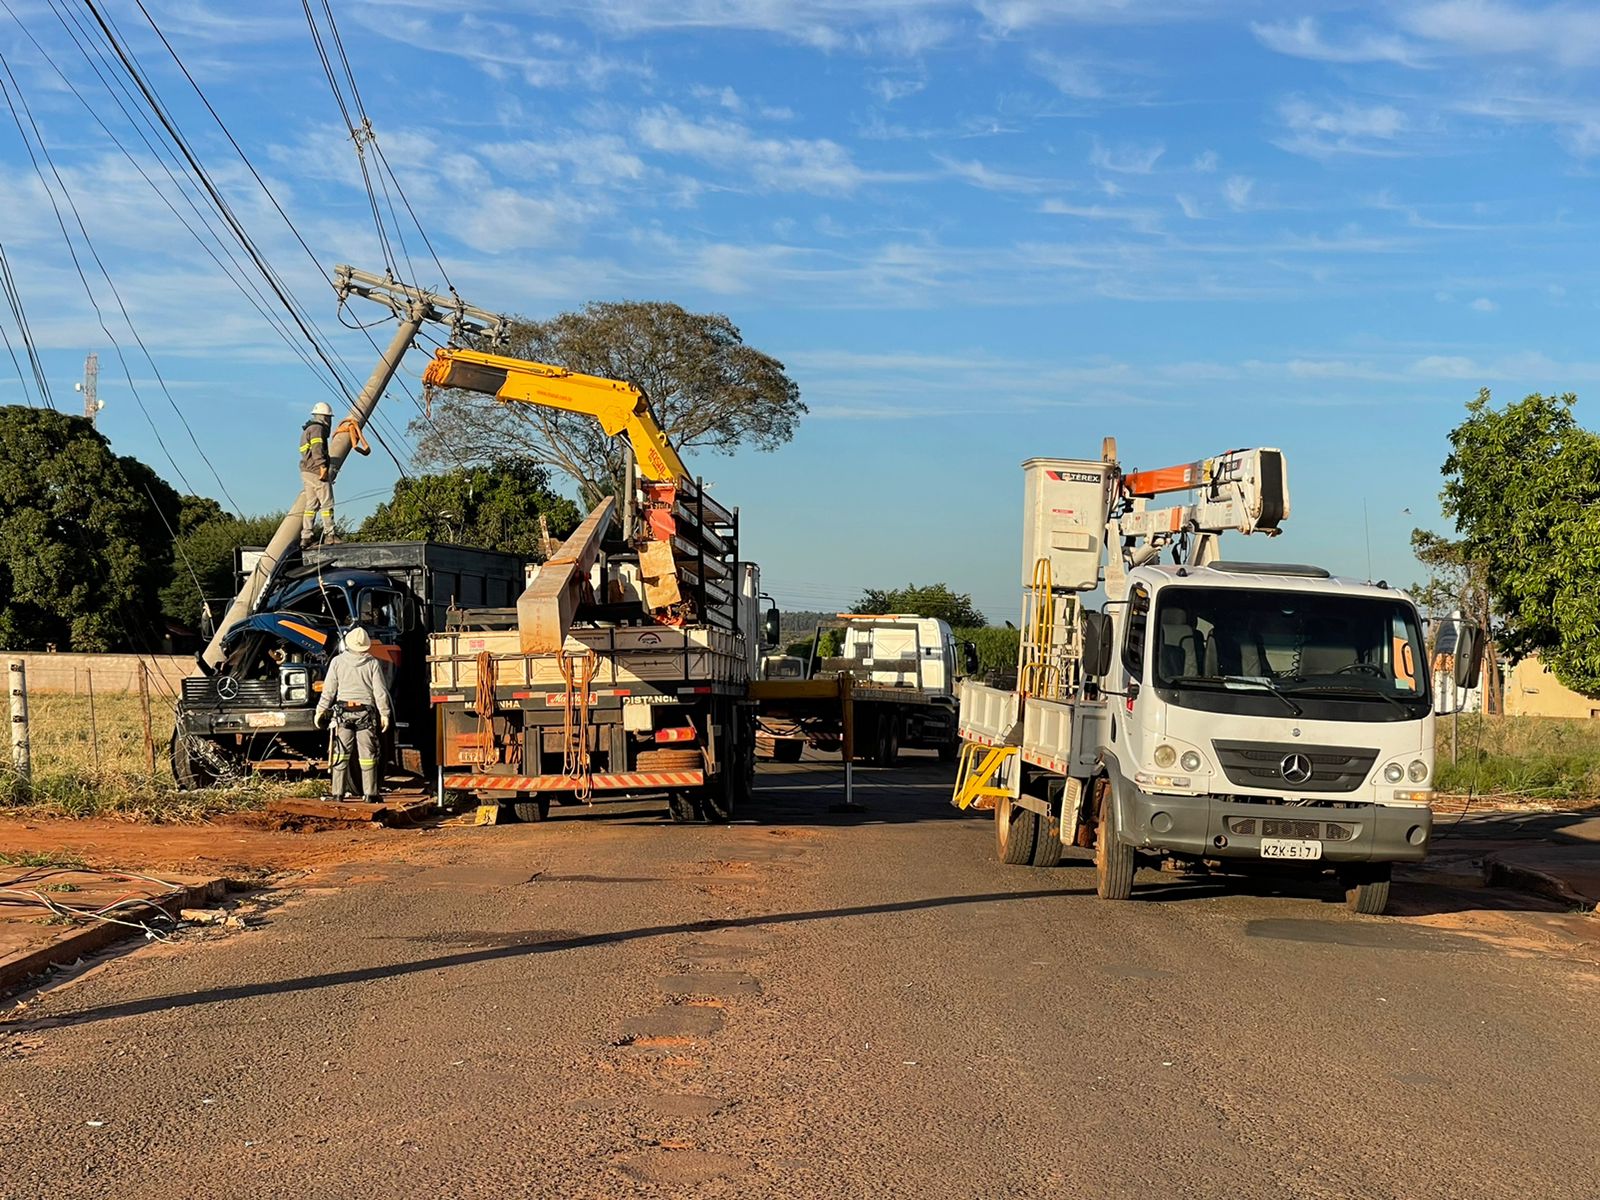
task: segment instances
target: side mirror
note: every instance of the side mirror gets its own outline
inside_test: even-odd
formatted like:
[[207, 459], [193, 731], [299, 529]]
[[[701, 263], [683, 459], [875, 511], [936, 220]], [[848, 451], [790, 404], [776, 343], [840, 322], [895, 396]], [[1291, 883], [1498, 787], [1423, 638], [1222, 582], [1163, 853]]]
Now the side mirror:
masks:
[[1471, 691], [1479, 686], [1483, 656], [1483, 632], [1478, 626], [1462, 622], [1457, 627], [1457, 636], [1453, 659], [1453, 678], [1457, 689]]
[[777, 645], [780, 636], [781, 616], [779, 609], [774, 606], [769, 608], [766, 612], [762, 631], [764, 644], [768, 646]]
[[1085, 611], [1082, 615], [1082, 666], [1086, 675], [1095, 678], [1103, 678], [1110, 669], [1113, 646], [1113, 634], [1111, 617], [1106, 613], [1098, 611]]
[[961, 642], [963, 668], [964, 674], [969, 676], [977, 673], [980, 666], [980, 660], [977, 648], [974, 642], [970, 641]]

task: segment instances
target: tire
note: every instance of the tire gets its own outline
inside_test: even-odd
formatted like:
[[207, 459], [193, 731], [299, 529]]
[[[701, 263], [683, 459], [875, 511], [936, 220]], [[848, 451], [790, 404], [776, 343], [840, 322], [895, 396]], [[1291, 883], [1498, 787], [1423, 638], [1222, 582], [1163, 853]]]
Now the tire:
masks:
[[1101, 899], [1124, 901], [1130, 899], [1135, 868], [1135, 853], [1134, 848], [1119, 841], [1117, 836], [1114, 796], [1108, 787], [1103, 794], [1097, 828], [1095, 856], [1097, 893]]
[[893, 713], [880, 718], [878, 726], [878, 735], [874, 750], [873, 764], [879, 767], [891, 768], [897, 765], [899, 758], [900, 735], [898, 718]]
[[548, 819], [551, 802], [547, 795], [530, 799], [517, 799], [512, 806], [518, 820], [527, 823], [535, 823], [542, 822]]
[[1365, 915], [1383, 915], [1388, 905], [1391, 877], [1391, 864], [1364, 864], [1343, 868], [1338, 873], [1340, 885], [1344, 890], [1346, 907], [1355, 912]]
[[676, 792], [668, 794], [668, 810], [671, 821], [675, 824], [683, 824], [694, 823], [700, 819], [699, 807], [692, 795], [684, 792]]
[[1038, 868], [1052, 868], [1058, 866], [1061, 860], [1063, 847], [1060, 839], [1058, 821], [1053, 817], [1044, 817], [1034, 814], [1037, 826], [1034, 845], [1030, 861], [1031, 865]]
[[1041, 822], [1038, 814], [1013, 803], [1008, 796], [1000, 799], [995, 809], [996, 848], [999, 861], [1011, 865], [1031, 865]]
[[218, 781], [218, 775], [214, 767], [193, 750], [190, 738], [181, 735], [175, 730], [170, 747], [170, 763], [176, 786], [181, 791], [199, 790], [214, 786]]
[[794, 763], [801, 760], [806, 743], [798, 739], [778, 739], [774, 741], [772, 756], [775, 762]]
[[941, 742], [937, 748], [937, 753], [939, 761], [947, 763], [954, 762], [958, 757], [960, 749], [960, 741], [953, 739], [945, 742]]

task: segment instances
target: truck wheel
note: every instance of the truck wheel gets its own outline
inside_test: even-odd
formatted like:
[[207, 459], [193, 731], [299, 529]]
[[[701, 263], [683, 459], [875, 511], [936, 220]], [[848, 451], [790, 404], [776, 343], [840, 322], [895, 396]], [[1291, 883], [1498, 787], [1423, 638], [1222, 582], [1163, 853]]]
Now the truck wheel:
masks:
[[995, 821], [997, 856], [1002, 863], [1013, 865], [1031, 865], [1040, 824], [1039, 815], [1014, 803], [1009, 797], [1002, 797], [995, 808]]
[[894, 715], [887, 715], [880, 719], [878, 727], [878, 735], [873, 758], [874, 765], [887, 768], [897, 766], [900, 742], [899, 721]]
[[772, 757], [777, 762], [792, 763], [800, 761], [804, 752], [805, 743], [798, 739], [779, 739], [774, 741]]
[[1058, 824], [1054, 818], [1043, 817], [1035, 813], [1037, 827], [1034, 846], [1030, 861], [1032, 866], [1042, 868], [1052, 868], [1059, 865], [1062, 855], [1062, 844], [1060, 840]]
[[512, 806], [518, 820], [527, 823], [543, 822], [548, 819], [551, 801], [548, 796], [541, 796], [530, 799], [519, 797]]
[[700, 812], [706, 821], [714, 823], [726, 823], [732, 820], [737, 797], [747, 777], [742, 749], [736, 745], [732, 723], [738, 717], [725, 717], [721, 724], [723, 731], [717, 746], [717, 760], [721, 768], [708, 782], [700, 798]]
[[668, 810], [671, 821], [676, 824], [695, 823], [699, 818], [699, 809], [693, 796], [684, 792], [674, 792], [668, 794]]
[[1120, 842], [1117, 837], [1114, 797], [1108, 788], [1103, 794], [1097, 830], [1095, 854], [1097, 893], [1101, 898], [1111, 900], [1126, 900], [1130, 898], [1135, 867], [1135, 853], [1133, 847]]
[[1338, 873], [1340, 885], [1344, 889], [1346, 906], [1353, 911], [1365, 915], [1382, 915], [1387, 908], [1391, 878], [1391, 864], [1360, 864], [1341, 868]]
[[961, 744], [959, 740], [954, 739], [941, 742], [936, 749], [939, 761], [947, 763], [957, 761]]
[[215, 785], [218, 780], [218, 774], [213, 766], [192, 747], [190, 738], [175, 731], [170, 745], [170, 764], [177, 788], [182, 791], [205, 789]]

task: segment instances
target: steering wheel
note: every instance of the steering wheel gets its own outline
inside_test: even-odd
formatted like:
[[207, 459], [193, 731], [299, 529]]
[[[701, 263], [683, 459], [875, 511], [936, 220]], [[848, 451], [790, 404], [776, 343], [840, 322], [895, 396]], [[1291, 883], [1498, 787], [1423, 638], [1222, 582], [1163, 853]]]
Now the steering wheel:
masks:
[[1384, 677], [1384, 671], [1374, 663], [1356, 662], [1340, 669], [1336, 674], [1358, 674], [1376, 677]]

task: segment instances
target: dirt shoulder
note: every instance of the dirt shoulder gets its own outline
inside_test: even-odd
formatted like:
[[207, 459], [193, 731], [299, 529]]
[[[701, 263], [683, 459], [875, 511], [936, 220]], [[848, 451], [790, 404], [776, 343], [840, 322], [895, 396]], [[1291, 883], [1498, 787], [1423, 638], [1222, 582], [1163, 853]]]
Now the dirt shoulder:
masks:
[[0, 853], [61, 854], [92, 866], [152, 871], [173, 871], [193, 875], [211, 874], [243, 879], [373, 859], [402, 860], [426, 851], [454, 832], [437, 828], [328, 828], [252, 812], [231, 814], [200, 824], [154, 824], [104, 818], [65, 818], [0, 815]]

